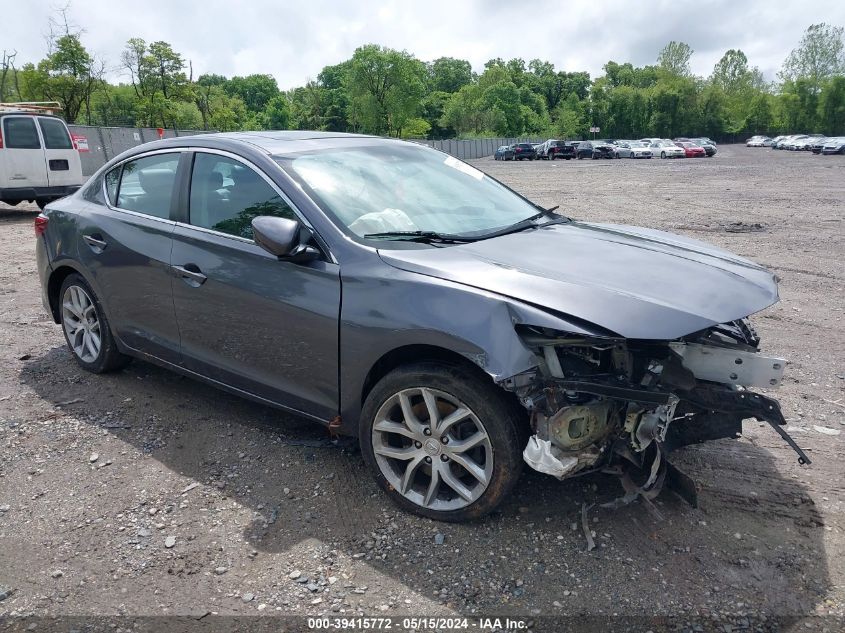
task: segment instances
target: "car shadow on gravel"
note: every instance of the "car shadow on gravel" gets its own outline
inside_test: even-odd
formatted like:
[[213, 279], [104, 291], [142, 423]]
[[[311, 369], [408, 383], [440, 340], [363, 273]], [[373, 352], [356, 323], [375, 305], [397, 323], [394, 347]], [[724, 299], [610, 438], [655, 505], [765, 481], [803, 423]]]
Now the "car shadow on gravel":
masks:
[[[541, 606], [546, 610], [568, 590], [585, 596], [572, 610], [588, 613], [625, 605], [653, 605], [642, 592], [661, 592], [653, 604], [686, 612], [738, 600], [748, 609], [779, 615], [799, 616], [812, 613], [830, 585], [821, 517], [801, 480], [782, 474], [787, 465], [775, 462], [772, 453], [746, 440], [715, 442], [678, 451], [672, 459], [699, 483], [700, 508], [693, 509], [667, 490], [655, 501], [660, 521], [639, 502], [613, 510], [600, 506], [622, 494], [616, 478], [595, 474], [561, 482], [528, 470], [514, 493], [496, 514], [476, 523], [456, 525], [435, 522], [398, 511], [373, 483], [353, 442], [332, 443], [323, 427], [235, 397], [138, 360], [118, 373], [93, 377], [78, 368], [65, 347], [55, 347], [25, 363], [19, 377], [50, 405], [111, 434], [167, 468], [251, 509], [254, 517], [243, 528], [243, 538], [258, 552], [283, 553], [309, 542], [319, 543], [426, 597], [448, 590], [441, 602], [461, 611], [503, 607], [517, 613]], [[598, 547], [587, 553], [582, 523], [582, 504], [590, 505], [587, 520]], [[178, 500], [183, 484], [178, 483], [170, 493]]]

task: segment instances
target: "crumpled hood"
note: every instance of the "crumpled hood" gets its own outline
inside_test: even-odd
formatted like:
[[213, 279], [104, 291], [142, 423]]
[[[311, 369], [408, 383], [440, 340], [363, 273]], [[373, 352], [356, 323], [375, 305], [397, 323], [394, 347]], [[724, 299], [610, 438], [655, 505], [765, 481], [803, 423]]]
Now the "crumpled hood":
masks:
[[710, 245], [665, 232], [629, 226], [573, 222], [524, 231], [482, 241], [440, 248], [378, 251], [383, 260], [394, 267], [482, 289], [591, 322], [626, 338], [671, 340], [711, 326], [748, 316], [778, 301], [775, 275], [755, 263]]

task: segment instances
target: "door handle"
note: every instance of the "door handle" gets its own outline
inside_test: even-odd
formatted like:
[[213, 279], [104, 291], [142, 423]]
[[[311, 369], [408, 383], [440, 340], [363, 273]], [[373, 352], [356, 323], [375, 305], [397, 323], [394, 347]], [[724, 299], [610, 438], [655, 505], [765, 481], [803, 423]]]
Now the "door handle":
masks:
[[173, 273], [176, 277], [181, 278], [184, 282], [193, 287], [198, 287], [204, 283], [207, 279], [205, 275], [201, 273], [198, 267], [193, 264], [187, 264], [184, 266], [171, 266]]
[[102, 252], [108, 246], [107, 242], [101, 239], [102, 237], [100, 234], [96, 233], [92, 235], [84, 235], [82, 236], [84, 240], [88, 245], [92, 251], [98, 254]]

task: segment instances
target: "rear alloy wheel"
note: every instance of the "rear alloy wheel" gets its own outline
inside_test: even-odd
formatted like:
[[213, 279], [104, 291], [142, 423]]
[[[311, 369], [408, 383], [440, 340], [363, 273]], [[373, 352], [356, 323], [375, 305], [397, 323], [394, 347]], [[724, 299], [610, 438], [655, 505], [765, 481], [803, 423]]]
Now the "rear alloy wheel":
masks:
[[102, 373], [123, 367], [129, 362], [130, 358], [119, 352], [110, 331], [108, 323], [101, 306], [87, 282], [79, 274], [71, 274], [64, 281], [59, 293], [61, 322], [66, 341], [78, 364], [85, 369], [94, 373]]
[[522, 442], [517, 429], [521, 421], [514, 407], [494, 385], [462, 367], [423, 363], [395, 370], [380, 381], [366, 399], [361, 417], [360, 438], [363, 456], [379, 484], [398, 505], [405, 509], [433, 519], [453, 522], [471, 520], [485, 515], [498, 506], [516, 483], [522, 468]]

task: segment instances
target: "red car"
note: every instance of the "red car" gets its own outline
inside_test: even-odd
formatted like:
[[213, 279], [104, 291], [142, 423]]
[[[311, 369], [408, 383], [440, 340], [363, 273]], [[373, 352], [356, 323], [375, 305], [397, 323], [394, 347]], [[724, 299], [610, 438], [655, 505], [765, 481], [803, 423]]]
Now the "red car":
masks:
[[676, 145], [683, 148], [685, 152], [685, 156], [688, 158], [706, 157], [706, 153], [704, 148], [697, 145], [691, 142], [677, 142]]

